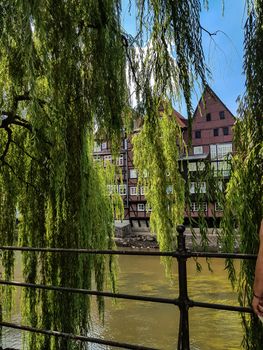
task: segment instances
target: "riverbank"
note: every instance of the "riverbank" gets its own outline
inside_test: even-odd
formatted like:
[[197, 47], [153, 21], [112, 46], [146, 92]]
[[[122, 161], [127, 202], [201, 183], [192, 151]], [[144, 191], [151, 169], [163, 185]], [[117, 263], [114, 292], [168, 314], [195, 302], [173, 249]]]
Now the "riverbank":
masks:
[[[128, 247], [134, 249], [157, 249], [159, 248], [157, 240], [155, 235], [151, 233], [149, 228], [145, 225], [131, 227], [128, 222], [116, 222], [116, 233], [115, 242], [118, 247]], [[204, 243], [199, 229], [197, 228], [194, 229], [194, 236], [188, 227], [185, 231], [186, 245], [187, 249], [195, 251], [203, 251]], [[220, 233], [220, 229], [209, 228], [207, 235], [208, 240], [207, 245], [207, 251], [213, 252], [217, 252], [221, 251], [222, 247], [219, 238]], [[238, 251], [238, 242], [236, 245], [236, 251]]]
[[[141, 232], [137, 232], [136, 234], [132, 234], [128, 236], [122, 237], [116, 237], [115, 242], [118, 247], [127, 247], [135, 249], [135, 248], [144, 249], [158, 249], [159, 247], [156, 236], [149, 233]], [[185, 233], [186, 241], [186, 248], [190, 250], [197, 251], [203, 251], [202, 239], [200, 234], [196, 234], [196, 236], [194, 239], [192, 234]], [[216, 235], [212, 234], [208, 234], [208, 244], [207, 251], [213, 252], [217, 252], [221, 250], [221, 246], [218, 240]]]
[[115, 238], [115, 242], [118, 247], [127, 247], [135, 249], [135, 248], [144, 249], [157, 249], [159, 248], [156, 236], [149, 234], [137, 232], [136, 234], [130, 234], [129, 236], [121, 237], [117, 237]]

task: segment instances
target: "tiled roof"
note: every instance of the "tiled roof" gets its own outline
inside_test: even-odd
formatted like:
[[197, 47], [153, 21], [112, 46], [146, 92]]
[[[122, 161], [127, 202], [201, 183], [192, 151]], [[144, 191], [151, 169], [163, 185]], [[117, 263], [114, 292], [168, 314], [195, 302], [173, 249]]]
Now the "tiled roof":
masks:
[[183, 128], [187, 128], [188, 122], [188, 120], [182, 116], [179, 112], [174, 109], [173, 113], [175, 116], [180, 127]]

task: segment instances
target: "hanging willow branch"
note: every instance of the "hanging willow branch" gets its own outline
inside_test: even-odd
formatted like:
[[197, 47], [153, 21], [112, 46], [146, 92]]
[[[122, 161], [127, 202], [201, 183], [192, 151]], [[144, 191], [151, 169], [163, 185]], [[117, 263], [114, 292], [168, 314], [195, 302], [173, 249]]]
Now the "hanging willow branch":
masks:
[[1, 156], [0, 157], [0, 161], [4, 163], [5, 157], [6, 156], [8, 152], [9, 146], [11, 144], [12, 138], [12, 133], [11, 129], [7, 126], [4, 128], [7, 133], [8, 137], [4, 150]]
[[[206, 71], [201, 44], [200, 12], [201, 6], [198, 0], [163, 1], [155, 0], [138, 0], [136, 4], [139, 26], [139, 32], [134, 41], [121, 28], [121, 1], [112, 0], [70, 1], [19, 1], [0, 2], [0, 29], [1, 33], [0, 52], [0, 109], [4, 117], [0, 126], [1, 140], [0, 196], [1, 217], [0, 222], [1, 241], [13, 245], [17, 210], [21, 219], [18, 227], [19, 243], [27, 246], [106, 249], [113, 247], [113, 205], [106, 192], [107, 178], [103, 169], [95, 165], [92, 159], [94, 131], [118, 144], [126, 115], [132, 115], [128, 97], [127, 62], [131, 71], [131, 79], [135, 81], [138, 104], [145, 113], [144, 138], [138, 139], [138, 143], [151, 150], [157, 164], [147, 163], [153, 209], [160, 210], [154, 221], [162, 248], [171, 248], [174, 242], [172, 228], [182, 218], [183, 183], [178, 170], [178, 154], [176, 140], [181, 143], [180, 129], [170, 115], [167, 98], [179, 98], [183, 91], [190, 119], [192, 112], [190, 95], [194, 76], [204, 83]], [[100, 256], [83, 256], [55, 254], [23, 253], [24, 279], [28, 282], [90, 289], [93, 275], [98, 289], [102, 291], [106, 278], [106, 263], [108, 263], [113, 289], [114, 283], [113, 261]], [[23, 317], [28, 324], [37, 327], [71, 333], [86, 333], [90, 326], [90, 301], [82, 296], [60, 295], [52, 292], [25, 290], [23, 297]], [[80, 349], [81, 345], [71, 341], [61, 340], [32, 334], [25, 337], [25, 349], [62, 350]], [[164, 185], [154, 188], [154, 181], [164, 170], [169, 170], [172, 176], [164, 182], [175, 187], [167, 206]], [[6, 272], [10, 279], [12, 274], [12, 259], [7, 257]], [[158, 122], [160, 105], [164, 100], [166, 104], [162, 120]], [[167, 223], [160, 217], [167, 208], [172, 220], [166, 215]], [[99, 311], [103, 311], [103, 299], [98, 299]], [[159, 209], [156, 198], [162, 201]], [[143, 42], [149, 34], [149, 43]], [[140, 49], [136, 49], [136, 43], [140, 43]]]
[[[248, 1], [248, 16], [245, 27], [245, 40], [244, 45], [245, 49], [244, 64], [246, 75], [246, 91], [239, 108], [239, 119], [235, 126], [235, 152], [232, 163], [232, 175], [227, 188], [227, 194], [223, 222], [225, 248], [229, 251], [233, 250], [233, 242], [237, 237], [240, 242], [240, 249], [242, 253], [250, 253], [257, 254], [259, 242], [258, 234], [261, 220], [263, 216], [263, 142], [262, 138], [263, 132], [263, 89], [262, 85], [263, 71], [263, 1]], [[227, 261], [227, 266], [230, 278], [238, 292], [241, 305], [251, 305], [253, 293], [253, 286], [255, 262], [243, 261], [240, 268], [240, 272], [236, 271], [231, 261]], [[245, 334], [243, 341], [243, 348], [247, 350], [261, 350], [263, 340], [262, 335], [262, 324], [254, 314], [249, 317], [242, 317]]]

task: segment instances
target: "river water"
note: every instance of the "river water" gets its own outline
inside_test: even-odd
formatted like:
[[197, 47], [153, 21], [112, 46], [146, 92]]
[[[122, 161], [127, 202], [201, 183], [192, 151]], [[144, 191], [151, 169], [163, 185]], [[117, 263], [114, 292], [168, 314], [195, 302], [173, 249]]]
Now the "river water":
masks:
[[[178, 308], [172, 305], [126, 300], [120, 300], [113, 302], [107, 298], [104, 326], [99, 320], [94, 300], [93, 310], [93, 328], [90, 335], [101, 338], [158, 348], [164, 350], [177, 349], [178, 322], [179, 316]], [[242, 329], [238, 313], [227, 311], [221, 311], [198, 308], [194, 308], [189, 311], [190, 328], [191, 350], [236, 350], [241, 349]], [[164, 268], [158, 257], [120, 256], [119, 261], [120, 270], [119, 274], [118, 291], [124, 293], [172, 298], [178, 296], [176, 260], [173, 269], [173, 280], [165, 276]], [[195, 262], [190, 259], [187, 264], [189, 297], [196, 301], [200, 301], [238, 305], [236, 296], [233, 292], [227, 278], [227, 274], [224, 268], [224, 261], [219, 259], [211, 260], [213, 272], [210, 272], [204, 259], [199, 259], [203, 267], [202, 272], [197, 272]], [[12, 329], [3, 329], [2, 347], [12, 347], [16, 349], [21, 349], [22, 337], [20, 332]], [[96, 350], [109, 350], [118, 348], [92, 344], [89, 349]], [[12, 320], [19, 323], [19, 294], [15, 307], [15, 314]], [[22, 280], [21, 271], [17, 266], [15, 280]]]

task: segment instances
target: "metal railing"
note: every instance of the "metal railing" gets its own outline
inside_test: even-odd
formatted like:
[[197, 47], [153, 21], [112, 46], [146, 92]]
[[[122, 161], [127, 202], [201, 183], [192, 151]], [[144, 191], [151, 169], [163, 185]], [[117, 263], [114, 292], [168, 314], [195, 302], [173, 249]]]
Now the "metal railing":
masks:
[[[257, 256], [250, 254], [224, 253], [198, 252], [192, 252], [186, 249], [185, 238], [184, 234], [185, 228], [182, 224], [177, 227], [178, 237], [178, 246], [176, 251], [172, 252], [142, 251], [112, 250], [69, 249], [59, 248], [46, 248], [24, 247], [0, 246], [0, 250], [7, 251], [51, 252], [56, 253], [98, 254], [115, 255], [146, 256], [163, 256], [176, 258], [178, 265], [178, 274], [179, 294], [178, 298], [166, 298], [108, 292], [75, 288], [61, 287], [49, 285], [36, 284], [12, 281], [0, 280], [0, 285], [6, 285], [18, 287], [26, 287], [30, 288], [83, 294], [86, 295], [98, 296], [157, 303], [170, 304], [179, 307], [180, 315], [177, 350], [190, 350], [189, 321], [189, 309], [193, 307], [197, 307], [213, 309], [246, 313], [253, 313], [252, 309], [248, 307], [234, 306], [230, 305], [200, 302], [190, 299], [188, 295], [187, 278], [187, 259], [194, 257], [244, 259], [254, 260]], [[52, 330], [40, 329], [28, 326], [15, 324], [8, 322], [0, 322], [0, 326], [46, 335], [84, 342], [96, 343], [104, 345], [113, 346], [124, 349], [158, 350], [156, 348], [108, 340], [56, 331]]]

